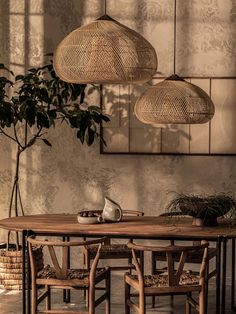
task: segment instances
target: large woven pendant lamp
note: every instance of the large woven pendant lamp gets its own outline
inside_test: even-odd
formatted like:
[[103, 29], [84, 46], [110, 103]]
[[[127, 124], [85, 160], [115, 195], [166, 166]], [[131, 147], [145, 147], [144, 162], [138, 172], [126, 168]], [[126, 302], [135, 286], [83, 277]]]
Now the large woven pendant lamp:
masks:
[[57, 74], [62, 80], [72, 83], [86, 83], [101, 84], [106, 83], [110, 84], [117, 83], [139, 83], [149, 81], [155, 73], [157, 68], [157, 56], [154, 48], [145, 38], [133, 30], [123, 25], [106, 15], [106, 0], [105, 1], [105, 15], [90, 24], [77, 28], [63, 39], [56, 49], [54, 56], [54, 68]]
[[[208, 94], [199, 87], [186, 81], [175, 74], [161, 82], [149, 88], [140, 96], [135, 105], [134, 111], [137, 118], [142, 122], [146, 124], [200, 124], [205, 123], [211, 120], [215, 111], [214, 104]], [[176, 16], [177, 0], [174, 0], [174, 73], [176, 72]]]

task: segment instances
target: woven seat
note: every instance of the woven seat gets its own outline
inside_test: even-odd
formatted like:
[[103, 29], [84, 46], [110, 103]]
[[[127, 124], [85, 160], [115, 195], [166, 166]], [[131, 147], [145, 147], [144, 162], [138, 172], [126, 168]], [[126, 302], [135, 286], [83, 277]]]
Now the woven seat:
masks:
[[[168, 275], [166, 274], [162, 274], [160, 275], [145, 275], [144, 278], [144, 286], [147, 287], [153, 287], [151, 288], [160, 287], [167, 287], [169, 286], [168, 281]], [[179, 284], [180, 286], [193, 285], [199, 285], [199, 276], [191, 272], [186, 271], [180, 276], [180, 280]], [[128, 276], [133, 280], [138, 282], [138, 276], [136, 275], [126, 275]]]
[[[49, 265], [47, 265], [37, 274], [37, 278], [36, 282], [39, 284], [47, 284], [47, 280], [50, 279], [58, 279], [59, 282], [60, 280], [60, 285], [64, 280], [66, 285], [68, 281], [73, 281], [76, 286], [84, 287], [88, 287], [89, 285], [89, 279], [90, 271], [89, 271], [85, 269], [68, 269], [66, 276], [63, 278], [58, 278], [57, 274], [54, 268]], [[96, 270], [95, 278], [97, 278], [107, 270], [105, 268], [101, 268]]]
[[[126, 273], [124, 277], [125, 285], [125, 314], [130, 314], [130, 310], [132, 309], [136, 311], [136, 313], [146, 313], [146, 305], [145, 296], [154, 296], [170, 295], [172, 296], [181, 294], [186, 296], [186, 313], [190, 314], [191, 306], [197, 310], [199, 314], [205, 314], [206, 304], [206, 296], [205, 292], [206, 286], [206, 271], [208, 264], [208, 243], [190, 246], [178, 246], [172, 245], [164, 247], [159, 247], [139, 245], [132, 243], [128, 243], [127, 246], [132, 249], [133, 261], [135, 268], [136, 274], [132, 274]], [[159, 274], [145, 275], [137, 258], [137, 252], [144, 252], [146, 251], [159, 254], [162, 253], [166, 255], [166, 266]], [[187, 271], [185, 266], [186, 264], [188, 255], [193, 253], [199, 254], [200, 251], [204, 253], [201, 255], [202, 261], [198, 271], [194, 272], [190, 270]], [[174, 256], [180, 256], [177, 264]], [[138, 293], [138, 304], [134, 298]], [[198, 292], [194, 298], [192, 293]], [[197, 295], [198, 301], [196, 298]]]

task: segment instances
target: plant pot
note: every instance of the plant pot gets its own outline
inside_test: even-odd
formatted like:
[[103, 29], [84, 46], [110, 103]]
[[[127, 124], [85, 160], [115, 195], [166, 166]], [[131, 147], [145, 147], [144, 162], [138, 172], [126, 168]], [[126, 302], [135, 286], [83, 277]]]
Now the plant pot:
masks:
[[216, 226], [218, 225], [217, 218], [215, 217], [209, 218], [205, 218], [205, 219], [193, 217], [192, 224], [194, 226], [203, 227], [201, 226], [206, 226], [211, 227]]
[[[6, 249], [6, 244], [2, 244], [0, 247], [0, 288], [7, 290], [21, 290], [22, 288], [22, 250], [17, 250], [15, 245], [11, 244], [9, 250]], [[34, 252], [36, 260], [36, 266], [38, 271], [43, 268], [43, 255], [41, 246], [34, 249], [33, 253]], [[27, 263], [26, 266], [27, 268]]]
[[224, 206], [220, 206], [218, 207], [214, 202], [213, 200], [212, 204], [208, 199], [208, 201], [200, 200], [201, 201], [196, 201], [193, 203], [187, 202], [179, 205], [179, 208], [184, 215], [188, 215], [193, 217], [193, 221], [192, 225], [197, 226], [216, 226], [218, 225], [217, 218], [223, 216], [228, 213], [231, 209], [231, 202], [226, 202], [225, 201]]

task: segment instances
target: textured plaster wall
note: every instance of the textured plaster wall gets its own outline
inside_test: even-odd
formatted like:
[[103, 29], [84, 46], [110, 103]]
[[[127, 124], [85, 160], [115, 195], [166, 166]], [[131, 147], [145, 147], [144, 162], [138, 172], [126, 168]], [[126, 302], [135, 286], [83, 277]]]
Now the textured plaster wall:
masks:
[[[61, 126], [49, 131], [48, 138], [53, 145], [52, 149], [40, 143], [26, 153], [22, 158], [21, 179], [22, 195], [26, 214], [51, 213], [75, 213], [83, 207], [102, 208], [104, 195], [108, 195], [121, 204], [122, 208], [143, 210], [147, 214], [157, 215], [163, 211], [171, 197], [170, 191], [193, 193], [209, 193], [235, 191], [236, 185], [236, 157], [222, 157], [140, 156], [99, 155], [99, 143], [90, 148], [81, 145], [72, 130], [65, 126]], [[69, 32], [79, 25], [87, 23], [102, 14], [102, 0], [0, 0], [0, 62], [4, 62], [17, 72], [21, 72], [26, 68], [42, 63], [44, 53], [53, 51], [57, 43]], [[230, 76], [235, 75], [235, 38], [232, 34], [236, 21], [236, 0], [179, 0], [178, 59], [178, 68], [181, 75], [203, 75]], [[165, 75], [171, 74], [173, 67], [173, 23], [173, 0], [110, 0], [108, 4], [108, 11], [113, 17], [144, 34], [157, 49], [160, 71]], [[6, 217], [10, 196], [10, 190], [14, 174], [15, 147], [0, 136], [0, 218]], [[5, 232], [1, 231], [0, 240], [5, 240]]]

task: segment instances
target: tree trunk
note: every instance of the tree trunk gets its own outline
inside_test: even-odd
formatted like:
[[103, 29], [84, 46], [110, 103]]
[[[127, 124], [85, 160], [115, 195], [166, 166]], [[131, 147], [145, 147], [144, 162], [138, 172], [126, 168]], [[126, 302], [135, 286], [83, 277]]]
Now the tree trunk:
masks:
[[[9, 214], [8, 216], [9, 218], [13, 216], [17, 217], [19, 214], [19, 209], [20, 209], [23, 216], [24, 216], [24, 213], [22, 201], [20, 192], [19, 183], [19, 179], [20, 161], [20, 157], [23, 150], [18, 146], [16, 157], [16, 164], [14, 181], [13, 183], [11, 195], [9, 210]], [[18, 251], [19, 249], [19, 236], [17, 231], [16, 233], [16, 247]], [[8, 250], [9, 248], [11, 231], [8, 231], [7, 248]], [[14, 216], [13, 213], [13, 207], [14, 209]]]

